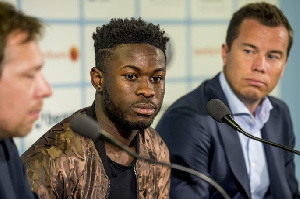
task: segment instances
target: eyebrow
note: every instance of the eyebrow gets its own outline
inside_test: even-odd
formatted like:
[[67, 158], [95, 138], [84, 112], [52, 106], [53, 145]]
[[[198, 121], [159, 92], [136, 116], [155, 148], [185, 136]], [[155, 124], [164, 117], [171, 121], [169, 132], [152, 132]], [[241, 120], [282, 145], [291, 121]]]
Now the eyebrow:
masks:
[[[141, 70], [141, 69], [134, 65], [126, 65], [120, 69], [130, 68], [136, 70], [140, 72]], [[161, 71], [165, 72], [166, 70], [163, 68], [159, 68], [155, 69], [155, 72], [160, 72]]]
[[138, 66], [132, 65], [125, 65], [125, 66], [121, 68], [121, 70], [127, 68], [135, 69], [136, 70], [140, 71], [140, 68], [136, 67]]
[[247, 43], [242, 43], [242, 46], [247, 46], [252, 48], [257, 49], [257, 47], [255, 45]]
[[29, 69], [31, 70], [38, 71], [38, 70], [42, 70], [44, 67], [44, 62], [40, 63], [42, 64], [37, 64], [31, 65], [33, 66]]
[[[247, 46], [257, 50], [258, 48], [254, 45], [248, 43], [244, 43], [241, 45], [246, 46]], [[274, 53], [278, 54], [283, 55], [283, 52], [279, 50], [272, 50], [268, 52], [270, 53]]]

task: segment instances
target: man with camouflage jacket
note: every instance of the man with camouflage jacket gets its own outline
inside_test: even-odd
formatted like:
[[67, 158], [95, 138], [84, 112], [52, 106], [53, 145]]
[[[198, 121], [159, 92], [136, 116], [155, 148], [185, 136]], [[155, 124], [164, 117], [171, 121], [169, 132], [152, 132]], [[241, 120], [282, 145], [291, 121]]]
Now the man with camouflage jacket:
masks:
[[53, 127], [22, 155], [22, 159], [27, 169], [27, 174], [33, 190], [38, 193], [40, 198], [99, 198], [157, 198], [162, 199], [169, 198], [170, 169], [161, 165], [149, 163], [135, 158], [115, 146], [100, 139], [94, 140], [77, 135], [70, 127], [70, 120], [77, 114], [88, 115], [98, 122], [102, 129], [135, 153], [162, 162], [169, 163], [169, 152], [165, 144], [156, 131], [150, 126], [161, 107], [165, 89], [166, 57], [165, 53], [168, 37], [164, 36], [164, 31], [160, 30], [159, 26], [147, 23], [141, 19], [112, 19], [109, 24], [98, 27], [93, 35], [95, 43], [96, 67], [91, 69], [91, 81], [96, 91], [95, 100], [92, 106], [80, 110]]

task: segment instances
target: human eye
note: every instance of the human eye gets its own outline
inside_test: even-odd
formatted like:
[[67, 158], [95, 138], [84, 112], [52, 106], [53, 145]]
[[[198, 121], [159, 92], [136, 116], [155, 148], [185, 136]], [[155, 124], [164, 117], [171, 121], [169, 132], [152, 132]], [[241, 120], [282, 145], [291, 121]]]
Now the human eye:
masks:
[[127, 80], [133, 81], [137, 79], [137, 76], [133, 74], [126, 74], [124, 75]]
[[254, 52], [253, 51], [249, 49], [245, 49], [243, 50], [246, 54], [250, 54]]
[[34, 72], [31, 72], [24, 74], [26, 78], [30, 79], [34, 79], [36, 75], [36, 73]]
[[151, 79], [152, 82], [157, 83], [159, 83], [162, 79], [163, 81], [163, 77], [160, 75], [158, 76], [153, 76]]
[[279, 56], [275, 54], [269, 54], [266, 56], [270, 59], [280, 59], [280, 56]]

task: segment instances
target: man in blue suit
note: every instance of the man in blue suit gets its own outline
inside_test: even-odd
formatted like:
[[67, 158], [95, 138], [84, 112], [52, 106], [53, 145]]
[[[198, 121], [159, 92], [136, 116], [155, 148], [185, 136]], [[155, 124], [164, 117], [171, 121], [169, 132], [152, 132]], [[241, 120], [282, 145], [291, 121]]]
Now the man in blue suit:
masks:
[[27, 181], [26, 173], [13, 138], [26, 136], [31, 130], [35, 121], [38, 119], [43, 106], [43, 100], [52, 95], [52, 89], [42, 73], [44, 62], [43, 55], [38, 44], [38, 40], [42, 35], [44, 27], [42, 21], [34, 17], [28, 15], [18, 10], [11, 4], [5, 1], [0, 1], [0, 97], [0, 177], [0, 199], [28, 199], [39, 198], [36, 194], [32, 192]]
[[[234, 118], [246, 132], [258, 137], [293, 148], [295, 143], [295, 138], [288, 108], [284, 102], [268, 95], [274, 88], [283, 74], [293, 41], [293, 31], [287, 19], [277, 7], [266, 3], [254, 3], [246, 5], [233, 14], [227, 31], [226, 42], [222, 47], [223, 71], [213, 78], [202, 83], [198, 88], [177, 100], [165, 113], [156, 128], [170, 149], [171, 162], [197, 170], [209, 176], [225, 189], [231, 198], [276, 198], [281, 199], [300, 198], [295, 172], [294, 157], [293, 153], [253, 140], [237, 132], [225, 124], [214, 121], [207, 113], [206, 106], [209, 100], [217, 98], [224, 102], [230, 109]], [[219, 192], [207, 183], [197, 177], [174, 170], [172, 172], [170, 198], [222, 198]]]

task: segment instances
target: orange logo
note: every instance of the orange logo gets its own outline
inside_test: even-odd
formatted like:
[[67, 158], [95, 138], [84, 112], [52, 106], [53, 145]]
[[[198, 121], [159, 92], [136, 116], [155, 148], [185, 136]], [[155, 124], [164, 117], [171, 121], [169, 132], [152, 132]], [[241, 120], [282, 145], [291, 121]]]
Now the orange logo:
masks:
[[78, 59], [79, 53], [79, 49], [78, 51], [77, 47], [73, 47], [75, 46], [71, 47], [69, 52], [71, 60], [74, 61], [76, 61]]
[[72, 61], [77, 61], [79, 57], [79, 51], [77, 47], [75, 46], [71, 46], [69, 50], [63, 50], [59, 51], [55, 50], [47, 50], [43, 53], [45, 58], [48, 59], [56, 60], [61, 59], [70, 59]]

